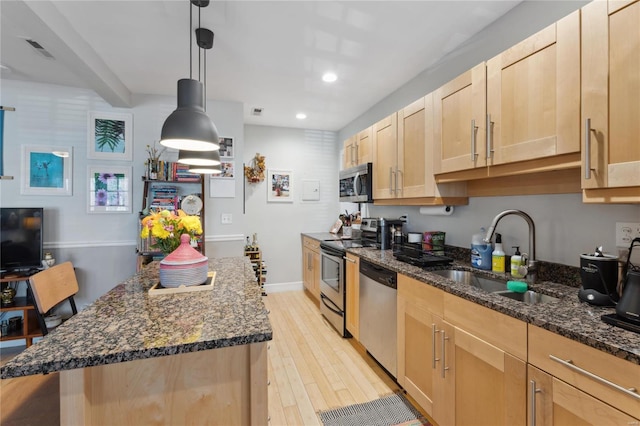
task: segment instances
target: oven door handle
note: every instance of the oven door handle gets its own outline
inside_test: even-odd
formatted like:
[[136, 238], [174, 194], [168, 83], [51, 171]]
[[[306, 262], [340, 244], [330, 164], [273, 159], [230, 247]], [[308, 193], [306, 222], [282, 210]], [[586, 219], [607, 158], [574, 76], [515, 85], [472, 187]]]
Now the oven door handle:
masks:
[[[343, 316], [343, 312], [339, 310], [339, 309], [328, 297], [321, 293], [320, 296], [323, 303], [329, 310], [336, 314], [340, 316]], [[331, 306], [327, 303], [329, 303], [334, 306]]]

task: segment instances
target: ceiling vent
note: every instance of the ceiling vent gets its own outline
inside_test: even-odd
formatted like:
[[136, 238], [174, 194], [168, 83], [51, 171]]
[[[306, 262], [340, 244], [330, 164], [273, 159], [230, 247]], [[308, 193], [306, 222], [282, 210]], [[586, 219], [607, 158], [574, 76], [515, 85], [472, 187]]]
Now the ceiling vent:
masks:
[[36, 41], [31, 39], [25, 39], [25, 40], [36, 52], [45, 57], [49, 59], [55, 59], [53, 55], [50, 53], [41, 45]]
[[263, 108], [253, 108], [252, 113], [252, 115], [257, 116], [261, 116], [263, 111]]

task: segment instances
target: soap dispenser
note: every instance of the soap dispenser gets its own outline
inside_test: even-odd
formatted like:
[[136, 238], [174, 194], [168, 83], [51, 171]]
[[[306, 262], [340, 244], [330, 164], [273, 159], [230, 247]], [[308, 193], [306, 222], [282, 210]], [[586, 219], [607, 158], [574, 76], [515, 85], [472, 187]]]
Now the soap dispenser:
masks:
[[484, 227], [482, 227], [479, 233], [472, 235], [471, 252], [471, 263], [473, 267], [484, 270], [491, 270], [491, 259], [492, 245], [489, 243], [485, 243], [483, 239], [486, 235], [486, 231]]
[[496, 238], [494, 251], [492, 253], [492, 272], [505, 273], [505, 253], [502, 246], [501, 234], [496, 233]]
[[511, 248], [515, 248], [515, 255], [511, 256], [510, 265], [510, 272], [512, 277], [519, 278], [523, 277], [518, 269], [523, 265], [523, 259], [520, 251], [519, 250], [519, 246], [514, 246]]

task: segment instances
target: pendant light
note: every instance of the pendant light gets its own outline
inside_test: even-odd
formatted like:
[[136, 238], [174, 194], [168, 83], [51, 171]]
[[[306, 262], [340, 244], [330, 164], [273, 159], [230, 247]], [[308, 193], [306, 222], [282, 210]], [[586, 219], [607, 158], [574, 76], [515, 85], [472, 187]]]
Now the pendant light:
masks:
[[196, 151], [211, 151], [219, 149], [219, 136], [215, 125], [205, 112], [204, 105], [204, 93], [202, 81], [192, 79], [192, 5], [202, 8], [208, 6], [210, 0], [190, 0], [190, 24], [189, 28], [190, 34], [190, 79], [180, 79], [177, 84], [177, 108], [165, 121], [162, 128], [160, 144], [173, 149]]
[[222, 171], [221, 164], [217, 164], [219, 165], [209, 166], [190, 166], [189, 168], [189, 172], [199, 174], [222, 174]]

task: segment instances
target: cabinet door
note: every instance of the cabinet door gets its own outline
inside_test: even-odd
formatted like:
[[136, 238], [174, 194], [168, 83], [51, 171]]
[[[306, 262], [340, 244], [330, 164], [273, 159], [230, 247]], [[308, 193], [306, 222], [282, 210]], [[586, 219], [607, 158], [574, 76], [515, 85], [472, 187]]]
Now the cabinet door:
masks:
[[[582, 8], [582, 140], [584, 144], [582, 158], [582, 187], [586, 189], [593, 188], [616, 188], [640, 186], [640, 100], [640, 1], [595, 1]], [[636, 201], [640, 201], [639, 193], [636, 187]]]
[[398, 328], [398, 381], [407, 392], [429, 415], [433, 415], [434, 405], [434, 376], [438, 370], [440, 360], [436, 356], [439, 351], [439, 346], [435, 347], [439, 336], [439, 330], [436, 322], [441, 323], [441, 319], [424, 307], [424, 305], [409, 297], [404, 297], [399, 295], [397, 300]]
[[397, 112], [373, 125], [373, 152], [374, 158], [373, 199], [388, 199], [396, 197], [396, 190], [398, 183], [397, 170], [398, 172], [397, 153]]
[[321, 257], [319, 252], [312, 251], [312, 262], [311, 279], [312, 285], [311, 292], [315, 298], [319, 301], [320, 299], [320, 291], [321, 269]]
[[528, 426], [574, 425], [601, 425], [608, 424], [629, 425], [638, 424], [638, 420], [618, 410], [566, 383], [532, 366], [528, 366]]
[[355, 158], [356, 153], [357, 135], [354, 135], [343, 142], [343, 160], [342, 169], [347, 169], [356, 165], [356, 156]]
[[434, 129], [435, 145], [434, 154], [435, 158], [434, 167], [435, 173], [443, 173], [470, 169], [486, 166], [485, 141], [486, 104], [486, 68], [483, 62], [438, 89], [434, 94]]
[[372, 126], [362, 131], [357, 134], [357, 138], [355, 154], [356, 164], [357, 165], [365, 163], [372, 162], [373, 158], [372, 153]]
[[[455, 422], [448, 424], [465, 425], [526, 425], [526, 366], [525, 362], [511, 355], [459, 328], [445, 325], [444, 330], [450, 341], [446, 351], [450, 348], [452, 353], [445, 353], [445, 380], [454, 383], [449, 385], [448, 401], [453, 401], [446, 409], [454, 411], [453, 416]], [[446, 418], [451, 419], [452, 413]]]
[[579, 152], [580, 85], [580, 12], [576, 11], [504, 52], [487, 61], [487, 109], [489, 128], [487, 133], [488, 165], [495, 165]]
[[346, 328], [356, 340], [359, 340], [359, 271], [360, 257], [347, 253], [346, 272]]
[[313, 259], [313, 251], [307, 248], [303, 248], [303, 254], [302, 252], [303, 262], [303, 284], [305, 289], [313, 294]]
[[[398, 112], [398, 198], [404, 198], [424, 197], [434, 195], [433, 164], [433, 95], [428, 95], [427, 97], [419, 99]], [[431, 132], [427, 135], [427, 119], [429, 123], [428, 127]], [[427, 145], [427, 136], [430, 139]]]

